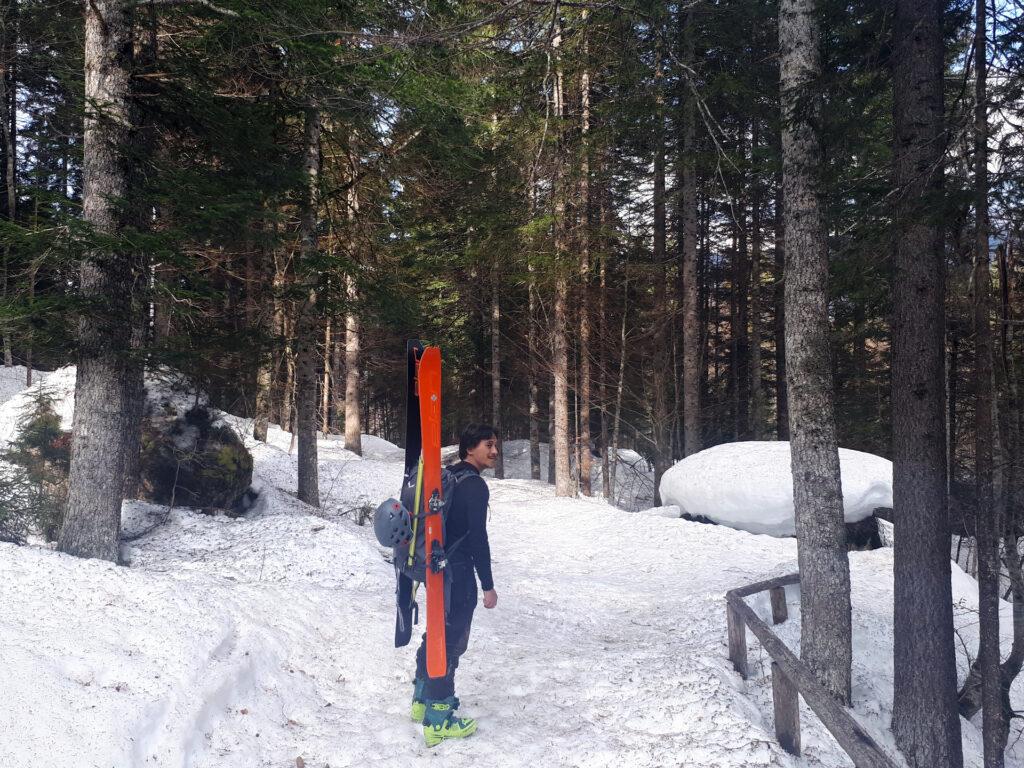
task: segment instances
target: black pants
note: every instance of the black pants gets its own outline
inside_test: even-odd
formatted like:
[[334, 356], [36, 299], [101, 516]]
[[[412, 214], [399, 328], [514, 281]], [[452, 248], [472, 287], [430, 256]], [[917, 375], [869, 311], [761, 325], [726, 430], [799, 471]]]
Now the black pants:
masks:
[[447, 671], [445, 676], [437, 678], [428, 678], [426, 670], [426, 632], [416, 655], [416, 678], [426, 680], [423, 695], [425, 700], [441, 700], [454, 695], [454, 677], [460, 658], [467, 651], [473, 614], [478, 600], [477, 585], [472, 566], [462, 567], [452, 564], [451, 569], [452, 579], [449, 605], [447, 606], [445, 631], [446, 638]]

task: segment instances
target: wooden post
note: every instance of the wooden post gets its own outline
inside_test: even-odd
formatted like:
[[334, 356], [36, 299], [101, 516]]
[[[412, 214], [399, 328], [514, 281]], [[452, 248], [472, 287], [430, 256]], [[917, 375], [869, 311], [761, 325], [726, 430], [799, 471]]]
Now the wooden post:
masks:
[[729, 657], [733, 664], [735, 670], [740, 674], [743, 679], [747, 679], [748, 675], [746, 635], [744, 620], [730, 603], [727, 610]]
[[770, 589], [770, 597], [773, 620], [775, 626], [784, 622], [788, 619], [788, 612], [784, 585]]
[[799, 713], [799, 700], [798, 689], [785, 674], [777, 663], [773, 661], [772, 666], [772, 680], [775, 726], [776, 734], [781, 746], [788, 752], [795, 755], [800, 755], [801, 749], [801, 743]]

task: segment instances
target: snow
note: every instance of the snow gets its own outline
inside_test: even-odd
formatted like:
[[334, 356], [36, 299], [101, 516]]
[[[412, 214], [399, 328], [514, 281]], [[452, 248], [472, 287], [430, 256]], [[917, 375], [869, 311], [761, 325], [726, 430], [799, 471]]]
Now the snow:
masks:
[[[19, 365], [0, 366], [0, 403], [7, 401], [26, 388], [27, 367]], [[44, 371], [32, 370], [33, 384], [45, 381], [49, 374]]]
[[[378, 444], [373, 457], [356, 457], [334, 438], [319, 441], [323, 509], [314, 510], [295, 499], [295, 457], [287, 453], [290, 435], [272, 427], [269, 445], [253, 445], [259, 502], [240, 520], [130, 501], [124, 509], [126, 567], [72, 558], [41, 547], [0, 546], [0, 641], [5, 679], [0, 705], [0, 765], [44, 765], [48, 768], [266, 768], [342, 766], [419, 766], [432, 759], [452, 768], [529, 766], [738, 768], [761, 766], [841, 768], [851, 763], [809, 710], [802, 711], [804, 758], [788, 756], [774, 740], [768, 658], [748, 632], [751, 679], [742, 681], [726, 659], [724, 593], [731, 588], [796, 570], [796, 542], [666, 517], [670, 509], [630, 515], [597, 499], [555, 499], [551, 486], [532, 480], [489, 480], [492, 499], [489, 525], [499, 606], [476, 612], [469, 650], [459, 667], [458, 690], [464, 712], [481, 722], [473, 738], [428, 750], [408, 710], [415, 647], [393, 648], [393, 571], [367, 525], [359, 526], [351, 510], [396, 492], [403, 467], [398, 453]], [[891, 748], [892, 549], [851, 553], [854, 633], [854, 713], [874, 737]], [[977, 648], [977, 584], [960, 571], [954, 578], [960, 679], [968, 667], [964, 650]], [[966, 768], [982, 768], [980, 728], [964, 722]], [[790, 620], [776, 629], [790, 647], [799, 648], [798, 591], [789, 594]], [[1024, 767], [1015, 725], [1007, 766]], [[1016, 709], [1024, 705], [1020, 680], [1011, 691]], [[250, 422], [226, 415], [224, 420], [245, 433]], [[769, 611], [764, 596], [751, 599], [756, 610]]]
[[[692, 455], [678, 462], [663, 475], [659, 489], [664, 503], [678, 505], [686, 514], [708, 518], [720, 524], [745, 531], [780, 536], [795, 535], [793, 490], [789, 442], [751, 441], [721, 444]], [[839, 453], [842, 480], [844, 513], [846, 522], [856, 522], [870, 516], [876, 507], [892, 507], [892, 465], [889, 460], [871, 454], [840, 448]]]
[[[638, 452], [627, 449], [618, 449], [618, 464], [615, 475], [615, 485], [611, 504], [630, 511], [642, 510], [653, 505], [654, 490], [653, 469]], [[530, 440], [517, 439], [502, 441], [505, 479], [530, 479]], [[602, 494], [602, 468], [600, 456], [592, 456], [591, 487], [595, 495]], [[548, 481], [548, 443], [540, 441], [540, 480]], [[453, 460], [457, 452], [457, 446], [449, 446], [442, 450], [443, 457], [450, 456]], [[487, 469], [485, 476], [493, 478], [493, 471]]]
[[[0, 395], [5, 398], [0, 405], [0, 447], [6, 447], [17, 434], [17, 425], [27, 408], [31, 406], [33, 395], [41, 390], [51, 393], [55, 398], [55, 408], [61, 419], [63, 429], [70, 431], [74, 406], [75, 371], [73, 367], [62, 368], [49, 374], [34, 371], [33, 376], [33, 386], [24, 388], [25, 372], [23, 367], [17, 366], [12, 368], [0, 368]], [[17, 380], [21, 382], [21, 389], [15, 389]]]

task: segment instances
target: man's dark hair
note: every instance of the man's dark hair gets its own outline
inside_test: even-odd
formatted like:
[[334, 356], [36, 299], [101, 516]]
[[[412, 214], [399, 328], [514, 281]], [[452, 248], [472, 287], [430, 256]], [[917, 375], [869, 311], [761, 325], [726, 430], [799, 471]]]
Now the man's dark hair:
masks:
[[461, 460], [465, 460], [469, 451], [475, 448], [482, 442], [490, 439], [496, 437], [496, 432], [490, 425], [484, 424], [470, 424], [465, 427], [460, 438], [459, 449], [459, 456]]

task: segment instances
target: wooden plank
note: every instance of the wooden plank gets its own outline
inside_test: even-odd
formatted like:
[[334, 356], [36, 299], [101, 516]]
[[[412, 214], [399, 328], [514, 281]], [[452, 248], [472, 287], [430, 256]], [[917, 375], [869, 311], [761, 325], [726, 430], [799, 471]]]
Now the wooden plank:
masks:
[[733, 664], [735, 670], [740, 674], [743, 679], [747, 679], [748, 675], [746, 635], [744, 621], [740, 615], [731, 604], [727, 603], [728, 642], [729, 648], [729, 657]]
[[729, 594], [733, 594], [739, 597], [745, 597], [762, 592], [771, 590], [776, 587], [782, 587], [799, 584], [800, 578], [798, 573], [794, 573], [741, 587], [730, 591]]
[[734, 590], [726, 595], [728, 604], [742, 622], [751, 629], [769, 655], [804, 698], [808, 705], [851, 758], [857, 768], [897, 768], [880, 747], [853, 717], [850, 712], [832, 697], [805, 666], [741, 598]]
[[801, 741], [799, 707], [799, 692], [777, 663], [772, 661], [772, 677], [774, 712], [775, 727], [776, 735], [782, 748], [791, 754], [799, 756], [801, 752]]
[[788, 610], [786, 602], [785, 587], [779, 586], [770, 589], [770, 597], [773, 620], [775, 626], [784, 622], [788, 619]]

